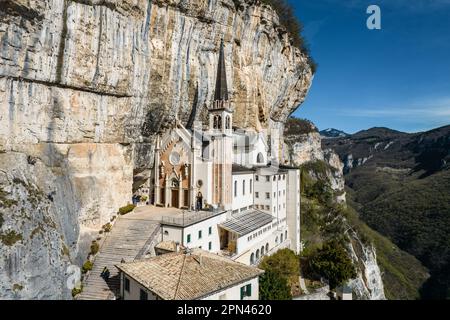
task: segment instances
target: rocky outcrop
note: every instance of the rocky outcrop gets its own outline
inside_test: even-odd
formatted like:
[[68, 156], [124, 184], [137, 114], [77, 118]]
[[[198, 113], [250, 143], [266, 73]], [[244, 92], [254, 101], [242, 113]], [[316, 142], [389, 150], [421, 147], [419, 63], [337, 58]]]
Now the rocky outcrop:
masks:
[[[326, 179], [337, 196], [337, 201], [343, 204], [346, 200], [345, 187], [345, 182], [343, 174], [343, 170], [344, 166], [338, 155], [332, 149], [322, 149], [322, 139], [318, 131], [312, 131], [304, 134], [286, 135], [284, 139], [282, 157], [282, 161], [291, 165], [300, 166], [307, 163], [311, 163], [321, 161], [327, 164], [326, 172], [320, 172], [324, 175], [323, 179]], [[319, 173], [311, 170], [310, 175], [316, 175]]]
[[[335, 202], [345, 205], [346, 201], [344, 170], [344, 164], [340, 159], [337, 153], [331, 149], [327, 149], [323, 148], [320, 133], [315, 130], [308, 131], [301, 134], [287, 135], [284, 138], [283, 151], [283, 161], [291, 165], [298, 166], [303, 166], [303, 170], [307, 170], [309, 179], [325, 181], [330, 185], [333, 192]], [[357, 270], [357, 277], [349, 282], [349, 284], [353, 291], [355, 299], [360, 299], [381, 300], [385, 299], [384, 286], [376, 257], [376, 249], [372, 244], [361, 241], [358, 234], [343, 215], [338, 215], [330, 220], [328, 224], [332, 224], [336, 227], [329, 230], [340, 230], [347, 235], [346, 248]], [[323, 293], [322, 295], [308, 297], [308, 299], [321, 299], [326, 297]], [[331, 238], [335, 235], [325, 233], [324, 238]], [[286, 132], [291, 131], [287, 127]]]
[[[3, 235], [15, 230], [22, 238], [9, 245], [0, 247], [0, 273], [2, 298], [58, 298], [70, 296], [63, 280], [68, 261], [79, 264], [85, 257], [90, 240], [96, 230], [131, 199], [133, 176], [143, 172], [151, 165], [155, 133], [171, 125], [177, 118], [185, 124], [190, 119], [203, 119], [212, 100], [214, 79], [220, 40], [224, 38], [228, 80], [235, 111], [235, 125], [260, 129], [268, 128], [274, 123], [282, 123], [304, 99], [312, 81], [312, 73], [305, 55], [292, 45], [289, 36], [273, 10], [257, 1], [207, 0], [186, 1], [182, 0], [7, 0], [0, 3], [0, 143], [1, 168], [0, 231]], [[25, 188], [32, 188], [41, 194], [34, 207]], [[42, 223], [42, 237], [30, 235]], [[47, 226], [44, 221], [54, 221], [54, 227]], [[36, 274], [46, 275], [37, 281]], [[25, 216], [35, 219], [31, 224]], [[15, 177], [24, 183], [14, 183]]]

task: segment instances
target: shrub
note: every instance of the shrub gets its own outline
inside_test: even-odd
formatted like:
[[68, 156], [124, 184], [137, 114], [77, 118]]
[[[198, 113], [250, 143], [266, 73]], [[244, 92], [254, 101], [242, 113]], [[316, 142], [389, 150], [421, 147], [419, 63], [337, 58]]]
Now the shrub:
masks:
[[88, 271], [92, 270], [93, 264], [91, 261], [87, 261], [83, 264], [82, 269], [82, 273], [87, 273]]
[[112, 227], [111, 223], [106, 223], [108, 224], [105, 224], [102, 228], [105, 233], [110, 232]]
[[271, 270], [267, 270], [259, 279], [259, 292], [261, 300], [289, 300], [292, 298], [291, 291], [286, 278], [281, 275], [275, 271]]
[[286, 122], [284, 131], [285, 135], [299, 135], [311, 133], [316, 132], [318, 132], [318, 130], [310, 120], [293, 117], [290, 117]]
[[133, 204], [129, 204], [123, 207], [119, 208], [119, 214], [124, 215], [132, 211], [133, 211], [136, 206]]
[[329, 280], [330, 288], [331, 290], [342, 284], [348, 280], [356, 277], [356, 271], [352, 261], [349, 257], [344, 247], [336, 241], [331, 241], [324, 243], [323, 247], [316, 252], [312, 257], [310, 261], [310, 266], [313, 271]]
[[22, 240], [23, 238], [21, 234], [16, 233], [16, 231], [12, 230], [5, 234], [0, 233], [0, 239], [4, 245], [11, 246], [15, 244], [17, 242]]
[[72, 297], [74, 297], [82, 292], [83, 287], [82, 286], [79, 288], [73, 288], [72, 291]]
[[95, 241], [93, 241], [90, 247], [90, 253], [93, 255], [97, 254], [99, 250], [99, 244]]
[[296, 281], [299, 275], [300, 269], [299, 258], [292, 250], [288, 249], [282, 249], [277, 251], [277, 252], [270, 256], [265, 256], [258, 267], [266, 271], [272, 271], [278, 274], [283, 277], [291, 284]]

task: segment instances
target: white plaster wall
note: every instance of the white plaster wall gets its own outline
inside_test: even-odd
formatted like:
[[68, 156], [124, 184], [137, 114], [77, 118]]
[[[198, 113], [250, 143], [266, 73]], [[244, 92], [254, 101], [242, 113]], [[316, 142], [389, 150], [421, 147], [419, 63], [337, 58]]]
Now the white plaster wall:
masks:
[[300, 200], [301, 202], [300, 193], [300, 170], [289, 170], [288, 175], [288, 187], [287, 210], [287, 221], [289, 233], [289, 237], [291, 242], [291, 249], [295, 251], [296, 253], [300, 253], [301, 249], [300, 242]]
[[[254, 201], [254, 176], [252, 172], [247, 174], [239, 174], [233, 175], [233, 179], [232, 186], [233, 187], [232, 194], [232, 210], [236, 210], [253, 205]], [[245, 181], [245, 195], [243, 192], [243, 181]], [[235, 184], [237, 181], [237, 192], [235, 197]], [[249, 188], [252, 184], [251, 189]]]
[[[148, 293], [148, 300], [156, 300], [157, 296], [136, 281], [130, 277], [121, 272], [121, 276], [120, 291], [123, 296], [122, 297], [123, 300], [140, 300], [140, 291], [141, 289]], [[129, 292], [125, 290], [124, 289], [124, 277], [128, 278], [130, 281], [130, 290]]]
[[254, 278], [249, 280], [238, 284], [232, 287], [226, 289], [222, 291], [217, 292], [209, 296], [203, 298], [200, 300], [241, 300], [240, 292], [241, 288], [246, 285], [251, 284], [251, 296], [244, 299], [245, 300], [259, 300], [259, 284], [258, 277]]
[[[226, 219], [226, 213], [223, 213], [214, 217], [189, 226], [184, 229], [183, 241], [183, 245], [189, 248], [196, 248], [200, 247], [204, 250], [212, 252], [220, 252], [220, 243], [218, 227], [217, 225], [224, 222]], [[202, 232], [202, 237], [200, 240], [197, 233], [200, 229]], [[191, 242], [187, 243], [188, 234], [192, 235], [191, 236]], [[212, 246], [211, 250], [209, 250], [208, 242], [211, 242]], [[212, 233], [210, 235], [208, 231], [209, 227], [213, 228], [212, 229]]]

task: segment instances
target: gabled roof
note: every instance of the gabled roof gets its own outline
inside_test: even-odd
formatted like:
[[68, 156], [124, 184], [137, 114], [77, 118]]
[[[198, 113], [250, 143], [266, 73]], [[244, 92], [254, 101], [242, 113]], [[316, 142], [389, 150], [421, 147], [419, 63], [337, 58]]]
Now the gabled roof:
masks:
[[151, 258], [117, 265], [116, 267], [164, 300], [191, 300], [198, 299], [229, 287], [259, 276], [263, 271], [257, 268], [248, 266], [231, 260], [227, 258], [198, 249], [194, 249], [189, 252], [184, 251], [166, 254]]
[[219, 226], [231, 232], [236, 233], [240, 237], [252, 232], [266, 225], [271, 223], [275, 218], [270, 214], [257, 210], [249, 210], [230, 216], [232, 217], [219, 225]]

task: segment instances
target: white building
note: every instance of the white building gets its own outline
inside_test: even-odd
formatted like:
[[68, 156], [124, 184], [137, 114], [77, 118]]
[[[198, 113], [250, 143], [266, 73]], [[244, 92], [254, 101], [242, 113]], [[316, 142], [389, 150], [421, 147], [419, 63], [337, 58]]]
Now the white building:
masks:
[[259, 277], [263, 271], [202, 250], [195, 249], [193, 250], [168, 253], [151, 258], [122, 264], [116, 266], [120, 272], [120, 295], [123, 300], [259, 300]]
[[240, 262], [250, 265], [256, 265], [263, 256], [287, 247], [298, 253], [300, 249], [300, 171], [296, 168], [276, 166], [276, 153], [271, 153], [273, 134], [233, 128], [233, 112], [228, 93], [222, 42], [220, 52], [214, 101], [208, 111], [209, 119], [205, 131], [199, 123], [188, 129], [178, 122], [175, 127], [158, 137], [152, 176], [148, 184], [150, 202], [156, 206], [173, 207], [185, 210], [181, 217], [162, 219], [162, 241], [174, 241], [188, 248], [198, 248], [223, 255]]

